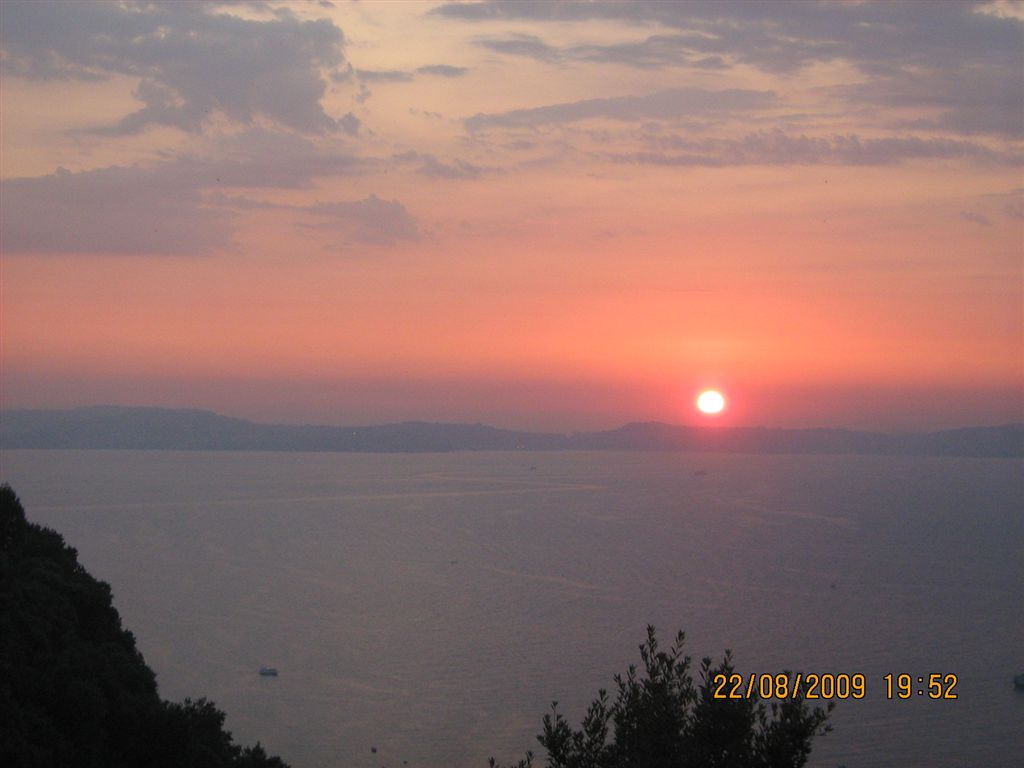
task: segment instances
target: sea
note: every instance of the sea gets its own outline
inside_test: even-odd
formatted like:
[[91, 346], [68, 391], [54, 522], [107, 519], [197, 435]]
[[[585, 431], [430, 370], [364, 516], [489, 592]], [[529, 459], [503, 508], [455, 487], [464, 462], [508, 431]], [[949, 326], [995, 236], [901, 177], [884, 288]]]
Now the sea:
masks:
[[[18, 492], [31, 520], [59, 530], [91, 573], [112, 585], [115, 604], [169, 700], [206, 697], [227, 713], [226, 726], [241, 744], [259, 743], [297, 768], [406, 766], [484, 768], [491, 756], [504, 763], [541, 750], [535, 738], [553, 701], [574, 725], [600, 688], [614, 689], [613, 675], [640, 661], [638, 647], [652, 624], [664, 646], [682, 629], [694, 666], [731, 648], [738, 673], [864, 674], [866, 696], [835, 701], [830, 733], [814, 740], [811, 767], [1019, 765], [1024, 756], [1024, 695], [1011, 682], [1024, 666], [1024, 464], [1017, 459], [699, 454], [662, 452], [463, 452], [420, 454], [11, 450], [0, 453], [0, 477]], [[931, 674], [955, 675], [954, 698], [931, 700], [926, 689]], [[910, 699], [887, 695], [886, 674], [912, 676]], [[277, 677], [260, 676], [263, 666], [277, 668]]]

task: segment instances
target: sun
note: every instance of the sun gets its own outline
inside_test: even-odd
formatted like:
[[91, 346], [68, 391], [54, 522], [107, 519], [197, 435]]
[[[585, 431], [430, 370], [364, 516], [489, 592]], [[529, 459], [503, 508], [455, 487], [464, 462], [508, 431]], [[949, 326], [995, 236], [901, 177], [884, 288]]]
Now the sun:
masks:
[[704, 390], [698, 396], [696, 402], [698, 410], [707, 415], [712, 415], [720, 413], [725, 407], [725, 398], [721, 393], [715, 390]]

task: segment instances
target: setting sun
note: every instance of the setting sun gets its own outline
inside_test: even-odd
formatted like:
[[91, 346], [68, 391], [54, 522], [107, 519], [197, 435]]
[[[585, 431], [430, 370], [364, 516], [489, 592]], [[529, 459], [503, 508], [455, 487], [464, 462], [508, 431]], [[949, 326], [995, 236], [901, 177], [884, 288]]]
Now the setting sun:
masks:
[[706, 390], [701, 392], [696, 401], [698, 409], [705, 414], [716, 414], [722, 411], [725, 406], [725, 398], [720, 392], [713, 390]]

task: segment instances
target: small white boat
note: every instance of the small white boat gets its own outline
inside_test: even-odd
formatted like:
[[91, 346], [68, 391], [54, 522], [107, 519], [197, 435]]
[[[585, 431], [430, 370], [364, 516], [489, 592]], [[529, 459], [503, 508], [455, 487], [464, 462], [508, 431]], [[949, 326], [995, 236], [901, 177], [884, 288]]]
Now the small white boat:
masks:
[[259, 676], [270, 677], [278, 677], [278, 669], [271, 667], [260, 667], [259, 672]]

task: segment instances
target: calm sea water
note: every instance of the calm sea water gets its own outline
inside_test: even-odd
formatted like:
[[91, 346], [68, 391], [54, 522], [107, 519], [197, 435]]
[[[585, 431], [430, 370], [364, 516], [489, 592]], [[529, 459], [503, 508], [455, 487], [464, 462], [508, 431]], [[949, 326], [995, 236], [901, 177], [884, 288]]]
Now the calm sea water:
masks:
[[[117, 606], [169, 699], [207, 696], [228, 712], [227, 726], [243, 744], [258, 740], [298, 768], [391, 766], [482, 767], [490, 755], [506, 761], [534, 749], [541, 716], [555, 698], [575, 724], [595, 692], [634, 660], [648, 622], [657, 626], [666, 642], [682, 628], [694, 658], [733, 649], [740, 672], [790, 670], [867, 674], [869, 696], [840, 703], [833, 715], [834, 732], [816, 742], [813, 766], [966, 766], [1011, 764], [1024, 749], [1024, 697], [1010, 682], [1024, 665], [1024, 481], [1018, 460], [704, 455], [660, 453], [470, 453], [399, 455], [82, 451], [7, 451], [0, 454], [0, 475], [18, 491], [32, 520], [59, 529], [94, 575], [111, 583]], [[956, 701], [886, 700], [883, 673], [958, 674]], [[261, 664], [279, 668], [277, 679], [257, 676]]]

